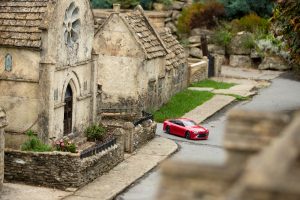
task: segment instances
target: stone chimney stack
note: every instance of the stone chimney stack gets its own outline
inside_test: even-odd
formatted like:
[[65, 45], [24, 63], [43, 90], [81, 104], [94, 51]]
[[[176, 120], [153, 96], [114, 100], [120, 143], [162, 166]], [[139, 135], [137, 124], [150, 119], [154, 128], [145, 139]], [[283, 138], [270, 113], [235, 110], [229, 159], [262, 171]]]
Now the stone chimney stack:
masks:
[[120, 4], [113, 4], [113, 11], [116, 13], [120, 13]]

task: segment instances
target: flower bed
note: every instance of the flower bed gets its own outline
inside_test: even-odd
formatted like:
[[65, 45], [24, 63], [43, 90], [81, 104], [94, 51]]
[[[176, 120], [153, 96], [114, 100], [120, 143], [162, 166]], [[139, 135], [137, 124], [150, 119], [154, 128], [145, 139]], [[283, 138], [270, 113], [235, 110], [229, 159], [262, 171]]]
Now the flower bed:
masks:
[[115, 144], [100, 152], [87, 158], [80, 159], [80, 153], [60, 152], [27, 152], [8, 149], [5, 150], [5, 180], [13, 182], [22, 182], [37, 185], [41, 185], [63, 189], [63, 188], [74, 187], [79, 187], [93, 180], [102, 174], [107, 172], [119, 163], [124, 159], [123, 140], [123, 136], [118, 136]]

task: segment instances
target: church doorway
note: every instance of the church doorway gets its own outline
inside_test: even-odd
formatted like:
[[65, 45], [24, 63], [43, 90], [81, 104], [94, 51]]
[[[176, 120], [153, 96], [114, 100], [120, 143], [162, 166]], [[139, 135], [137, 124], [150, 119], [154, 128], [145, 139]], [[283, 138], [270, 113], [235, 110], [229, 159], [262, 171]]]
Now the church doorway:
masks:
[[64, 135], [67, 135], [71, 133], [72, 131], [72, 120], [73, 102], [73, 93], [71, 88], [70, 85], [68, 85], [65, 93], [65, 97], [64, 104], [65, 102], [64, 109]]

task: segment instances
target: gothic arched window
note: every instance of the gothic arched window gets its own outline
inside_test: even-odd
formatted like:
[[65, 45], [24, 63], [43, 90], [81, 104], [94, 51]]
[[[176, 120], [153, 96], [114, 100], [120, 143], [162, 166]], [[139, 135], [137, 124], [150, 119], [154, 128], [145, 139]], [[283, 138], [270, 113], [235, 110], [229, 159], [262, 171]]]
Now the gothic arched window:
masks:
[[63, 24], [64, 26], [64, 37], [66, 45], [71, 46], [73, 46], [74, 42], [75, 44], [79, 38], [80, 24], [79, 12], [79, 8], [75, 6], [75, 4], [76, 3], [72, 2], [65, 12], [65, 16]]

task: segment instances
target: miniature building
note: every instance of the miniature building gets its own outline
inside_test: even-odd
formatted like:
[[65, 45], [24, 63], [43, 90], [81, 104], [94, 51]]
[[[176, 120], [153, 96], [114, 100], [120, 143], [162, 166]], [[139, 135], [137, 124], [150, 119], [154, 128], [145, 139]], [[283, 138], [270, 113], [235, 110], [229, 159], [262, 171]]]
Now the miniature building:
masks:
[[8, 142], [18, 147], [21, 141], [14, 140], [22, 138], [22, 133], [30, 129], [38, 132], [45, 141], [52, 136], [58, 138], [73, 133], [77, 133], [94, 121], [96, 116], [96, 80], [97, 68], [92, 57], [92, 46], [94, 34], [94, 22], [89, 0], [66, 0], [62, 1], [56, 0], [33, 1], [19, 0], [0, 1], [0, 104], [6, 112], [9, 124], [5, 131], [12, 134], [7, 134]]
[[98, 83], [102, 89], [102, 109], [109, 111], [124, 109], [130, 109], [134, 111], [147, 110], [153, 110], [167, 101], [170, 96], [187, 85], [187, 66], [183, 49], [171, 34], [164, 33], [162, 39], [146, 17], [141, 6], [137, 6], [135, 10], [131, 12], [122, 12], [121, 14], [116, 6], [115, 10], [97, 30], [95, 36], [94, 49], [99, 56], [98, 63]]
[[4, 131], [4, 127], [7, 126], [6, 115], [6, 114], [2, 108], [0, 106], [0, 192], [1, 192], [3, 184], [4, 174], [4, 148], [5, 144]]

